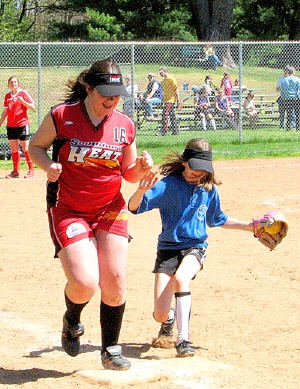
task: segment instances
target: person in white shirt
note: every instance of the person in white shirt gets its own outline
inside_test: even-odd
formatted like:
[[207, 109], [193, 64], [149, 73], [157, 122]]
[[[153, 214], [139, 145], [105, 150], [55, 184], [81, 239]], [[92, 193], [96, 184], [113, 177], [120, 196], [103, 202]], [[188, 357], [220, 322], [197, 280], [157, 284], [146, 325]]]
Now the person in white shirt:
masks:
[[134, 112], [136, 105], [136, 104], [138, 97], [138, 85], [136, 84], [135, 83], [132, 89], [132, 82], [131, 77], [127, 76], [126, 78], [125, 76], [125, 86], [126, 90], [129, 95], [129, 96], [124, 98], [123, 108], [123, 112], [128, 115], [128, 116], [133, 117]]

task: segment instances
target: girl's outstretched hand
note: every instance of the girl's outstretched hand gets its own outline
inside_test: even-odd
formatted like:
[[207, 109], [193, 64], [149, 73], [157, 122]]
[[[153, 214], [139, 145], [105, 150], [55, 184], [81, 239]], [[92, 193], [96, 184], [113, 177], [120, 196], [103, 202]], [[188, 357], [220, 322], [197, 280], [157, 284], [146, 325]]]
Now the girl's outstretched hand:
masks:
[[158, 174], [157, 172], [150, 171], [146, 173], [140, 181], [139, 184], [139, 189], [146, 190], [146, 191], [154, 186], [158, 180], [159, 179]]
[[134, 193], [129, 200], [128, 205], [128, 209], [132, 212], [136, 211], [139, 207], [144, 194], [155, 185], [159, 178], [157, 172], [154, 172], [150, 171], [145, 174], [141, 180], [140, 180], [138, 189]]

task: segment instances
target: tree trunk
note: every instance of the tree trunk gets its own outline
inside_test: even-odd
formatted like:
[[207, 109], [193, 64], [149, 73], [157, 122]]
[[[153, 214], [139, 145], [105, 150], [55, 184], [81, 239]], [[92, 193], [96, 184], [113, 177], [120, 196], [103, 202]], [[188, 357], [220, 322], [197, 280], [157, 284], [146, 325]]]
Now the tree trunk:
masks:
[[[235, 0], [190, 0], [195, 28], [199, 41], [206, 41], [210, 42], [217, 41], [229, 41], [230, 39], [231, 24], [233, 16], [233, 11]], [[230, 47], [223, 46], [219, 48], [219, 54], [224, 66], [229, 67], [236, 67], [230, 53]]]
[[19, 24], [22, 23], [24, 16], [25, 18], [26, 12], [27, 0], [24, 0], [20, 8], [21, 8], [21, 12], [19, 18], [18, 24], [19, 22]]
[[190, 0], [196, 32], [199, 41], [228, 41], [230, 38], [230, 29], [233, 16], [233, 11], [235, 0]]

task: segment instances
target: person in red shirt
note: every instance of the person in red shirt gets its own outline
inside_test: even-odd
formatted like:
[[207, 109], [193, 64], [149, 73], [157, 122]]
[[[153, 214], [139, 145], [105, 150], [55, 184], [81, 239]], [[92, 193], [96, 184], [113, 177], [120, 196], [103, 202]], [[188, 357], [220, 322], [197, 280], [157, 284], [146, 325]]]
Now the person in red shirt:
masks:
[[19, 148], [19, 140], [29, 168], [28, 172], [23, 178], [34, 178], [34, 173], [33, 164], [28, 154], [28, 149], [30, 134], [29, 120], [27, 114], [27, 109], [34, 110], [34, 103], [29, 93], [21, 88], [19, 80], [17, 76], [11, 76], [8, 80], [8, 87], [12, 90], [4, 96], [4, 108], [0, 120], [0, 127], [6, 118], [7, 120], [7, 135], [12, 155], [13, 167], [13, 171], [5, 177], [8, 178], [19, 178], [20, 173], [19, 172], [20, 157]]
[[[84, 327], [80, 320], [81, 312], [99, 287], [101, 292], [100, 321], [102, 341], [101, 357], [103, 368], [115, 370], [127, 370], [131, 363], [123, 356], [121, 347], [118, 343], [125, 307], [125, 282], [128, 251], [128, 212], [125, 201], [121, 193], [122, 178], [133, 183], [137, 182], [154, 166], [151, 156], [144, 150], [138, 158], [135, 139], [136, 131], [134, 120], [116, 109], [121, 95], [128, 96], [119, 67], [114, 61], [108, 59], [95, 62], [89, 69], [83, 71], [74, 82], [69, 80], [66, 101], [53, 107], [42, 123], [30, 142], [29, 149], [32, 160], [47, 173], [48, 182], [47, 191], [47, 204], [50, 230], [56, 253], [62, 264], [67, 280], [65, 292], [66, 311], [63, 318], [62, 347], [68, 355], [75, 357], [79, 353], [80, 347], [79, 337], [84, 334]], [[48, 149], [53, 146], [52, 160], [48, 154]]]

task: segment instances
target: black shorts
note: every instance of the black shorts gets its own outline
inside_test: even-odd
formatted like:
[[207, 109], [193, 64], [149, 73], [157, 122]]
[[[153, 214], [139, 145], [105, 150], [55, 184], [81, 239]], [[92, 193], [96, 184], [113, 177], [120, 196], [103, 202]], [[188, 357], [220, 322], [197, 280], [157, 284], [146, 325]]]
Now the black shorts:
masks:
[[7, 134], [8, 140], [17, 140], [15, 139], [22, 140], [29, 140], [30, 138], [30, 129], [29, 125], [24, 125], [26, 126], [18, 127], [7, 127]]
[[205, 258], [206, 258], [206, 248], [193, 247], [192, 248], [180, 250], [158, 250], [155, 265], [152, 273], [163, 273], [171, 275], [171, 274], [175, 274], [181, 263], [183, 258], [189, 254], [194, 255], [200, 264], [200, 270], [202, 270]]

